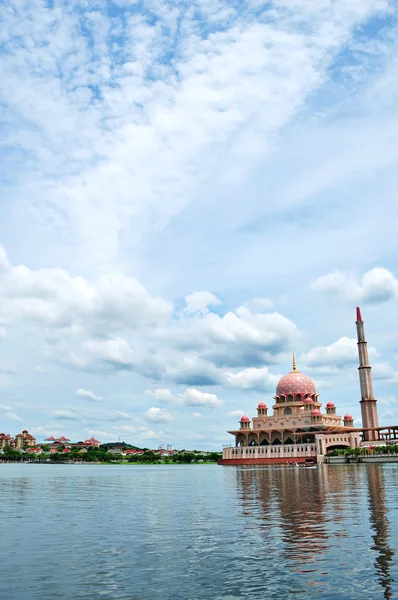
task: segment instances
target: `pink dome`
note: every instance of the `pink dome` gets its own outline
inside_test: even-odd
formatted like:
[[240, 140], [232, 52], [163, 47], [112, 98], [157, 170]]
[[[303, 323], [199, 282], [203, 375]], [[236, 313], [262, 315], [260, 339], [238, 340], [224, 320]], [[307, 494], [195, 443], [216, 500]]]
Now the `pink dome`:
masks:
[[293, 371], [288, 374], [282, 377], [279, 382], [277, 386], [276, 395], [286, 395], [298, 393], [303, 394], [316, 394], [316, 388], [314, 383], [312, 379], [308, 376], [298, 371]]
[[257, 408], [260, 409], [266, 409], [267, 407], [265, 403], [263, 402], [261, 402], [259, 403]]
[[353, 420], [353, 418], [350, 414], [346, 414], [343, 419], [345, 420], [343, 421], [349, 420]]
[[334, 403], [330, 401], [330, 403], [329, 401], [326, 405], [326, 408], [335, 408], [335, 404]]
[[321, 412], [319, 410], [315, 409], [316, 410], [312, 410], [311, 413], [312, 416], [320, 416], [321, 414]]
[[314, 402], [315, 401], [310, 398], [306, 398], [304, 401], [304, 403], [311, 404], [309, 403], [313, 404]]
[[242, 422], [250, 422], [249, 416], [248, 418], [246, 415], [243, 415], [240, 420]]

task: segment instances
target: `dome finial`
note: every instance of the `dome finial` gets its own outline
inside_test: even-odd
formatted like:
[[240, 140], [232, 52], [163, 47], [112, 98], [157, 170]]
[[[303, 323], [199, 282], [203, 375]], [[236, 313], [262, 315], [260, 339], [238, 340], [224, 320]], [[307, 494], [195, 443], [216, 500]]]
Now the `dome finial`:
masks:
[[296, 368], [295, 355], [293, 351], [292, 356], [292, 370], [295, 371], [296, 371]]

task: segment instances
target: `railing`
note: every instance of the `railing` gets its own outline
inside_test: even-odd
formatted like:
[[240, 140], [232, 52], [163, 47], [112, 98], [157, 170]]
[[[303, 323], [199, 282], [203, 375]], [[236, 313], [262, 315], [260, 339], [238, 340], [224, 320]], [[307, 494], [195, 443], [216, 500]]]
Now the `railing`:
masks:
[[263, 458], [296, 458], [310, 456], [314, 456], [316, 453], [316, 444], [295, 444], [293, 445], [260, 446], [225, 448], [223, 450], [223, 459]]

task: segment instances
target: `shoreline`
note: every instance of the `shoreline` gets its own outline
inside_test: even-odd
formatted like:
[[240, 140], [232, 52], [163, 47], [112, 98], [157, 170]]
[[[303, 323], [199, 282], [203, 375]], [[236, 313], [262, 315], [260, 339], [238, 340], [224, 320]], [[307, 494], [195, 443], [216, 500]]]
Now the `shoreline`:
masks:
[[132, 466], [151, 466], [155, 465], [162, 466], [169, 466], [206, 465], [212, 464], [215, 465], [219, 464], [215, 461], [192, 462], [188, 463], [180, 462], [131, 462], [108, 462], [92, 461], [88, 462], [78, 461], [7, 461], [1, 460], [0, 464], [45, 465], [53, 464], [51, 465], [98, 465], [111, 466], [115, 465]]

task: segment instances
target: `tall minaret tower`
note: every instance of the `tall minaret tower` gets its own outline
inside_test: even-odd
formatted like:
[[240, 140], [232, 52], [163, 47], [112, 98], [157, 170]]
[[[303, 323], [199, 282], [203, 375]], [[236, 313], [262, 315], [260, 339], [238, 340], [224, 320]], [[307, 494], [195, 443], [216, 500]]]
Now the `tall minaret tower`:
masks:
[[[369, 364], [367, 345], [364, 332], [364, 323], [362, 319], [360, 308], [356, 308], [356, 324], [358, 340], [359, 366], [359, 371], [361, 395], [361, 406], [362, 422], [363, 428], [367, 428], [378, 427], [378, 418], [376, 400], [374, 397], [371, 368]], [[378, 439], [378, 432], [365, 432], [365, 440], [370, 441]]]

